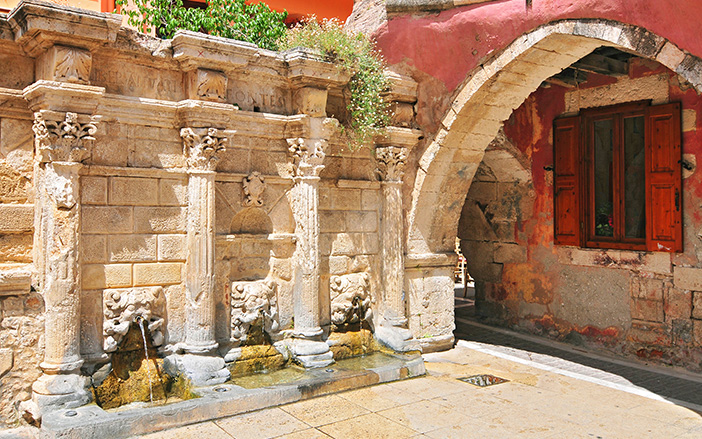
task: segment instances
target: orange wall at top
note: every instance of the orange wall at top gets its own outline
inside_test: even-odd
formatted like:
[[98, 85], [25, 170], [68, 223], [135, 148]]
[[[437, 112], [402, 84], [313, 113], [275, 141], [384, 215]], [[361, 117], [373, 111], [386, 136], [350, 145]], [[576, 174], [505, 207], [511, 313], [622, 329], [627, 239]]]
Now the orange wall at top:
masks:
[[[287, 10], [291, 18], [296, 19], [311, 15], [315, 15], [319, 18], [337, 18], [343, 21], [350, 15], [353, 7], [354, 0], [264, 0], [272, 9], [280, 11]], [[112, 12], [114, 8], [114, 0], [46, 0], [54, 3], [73, 6], [85, 9], [104, 12]], [[15, 7], [19, 2], [19, 0], [0, 0], [0, 10], [8, 11]], [[204, 1], [194, 0], [199, 3]]]
[[319, 18], [337, 18], [343, 21], [351, 14], [354, 2], [353, 0], [262, 0], [273, 9], [281, 11], [286, 9], [292, 18], [299, 18], [310, 15], [315, 15]]

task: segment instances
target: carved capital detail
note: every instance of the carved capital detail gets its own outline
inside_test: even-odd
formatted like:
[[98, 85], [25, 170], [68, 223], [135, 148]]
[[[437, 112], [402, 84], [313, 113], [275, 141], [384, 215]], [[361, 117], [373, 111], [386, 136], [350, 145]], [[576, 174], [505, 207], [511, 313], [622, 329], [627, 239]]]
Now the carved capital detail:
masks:
[[231, 339], [236, 342], [257, 344], [265, 340], [250, 340], [250, 338], [260, 338], [267, 334], [271, 341], [277, 340], [279, 329], [279, 323], [277, 299], [277, 284], [271, 280], [233, 282], [231, 288]]
[[34, 112], [33, 130], [35, 135], [35, 145], [37, 157], [41, 162], [52, 162], [56, 161], [80, 163], [89, 156], [89, 149], [94, 141], [97, 129], [101, 116], [94, 115], [89, 117], [89, 121], [85, 123], [78, 123], [79, 114], [67, 112], [63, 121], [47, 121], [41, 112]]
[[287, 140], [292, 158], [292, 162], [294, 167], [295, 176], [306, 177], [318, 177], [324, 167], [323, 162], [326, 155], [324, 149], [327, 142], [322, 139], [289, 138]]
[[92, 60], [91, 53], [87, 50], [71, 47], [58, 45], [53, 47], [55, 51], [54, 56], [53, 76], [55, 81], [82, 83], [89, 83]]
[[161, 346], [164, 341], [164, 334], [165, 298], [162, 287], [144, 287], [140, 288], [105, 290], [103, 298], [104, 321], [103, 325], [104, 351], [109, 353], [117, 350], [122, 340], [129, 330], [132, 323], [142, 324], [147, 328], [151, 336], [153, 346]]
[[218, 154], [226, 151], [226, 144], [228, 140], [219, 129], [213, 128], [182, 128], [180, 133], [184, 143], [184, 152], [188, 168], [203, 171], [213, 171], [219, 159]]
[[263, 206], [263, 194], [266, 188], [264, 177], [258, 172], [254, 172], [243, 179], [242, 184], [243, 190], [245, 197], [243, 203], [245, 207], [258, 207]]
[[377, 146], [375, 150], [376, 152], [377, 165], [378, 167], [376, 171], [379, 177], [383, 181], [401, 181], [404, 174], [404, 170], [407, 158], [407, 148], [394, 146]]

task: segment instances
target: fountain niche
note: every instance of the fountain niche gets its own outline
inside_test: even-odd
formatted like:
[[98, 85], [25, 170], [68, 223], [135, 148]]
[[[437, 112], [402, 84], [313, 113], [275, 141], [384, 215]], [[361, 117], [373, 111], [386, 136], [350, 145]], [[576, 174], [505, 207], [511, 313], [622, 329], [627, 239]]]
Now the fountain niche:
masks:
[[330, 283], [331, 311], [331, 331], [327, 342], [336, 360], [365, 355], [378, 350], [378, 346], [373, 336], [372, 310], [371, 306], [373, 301], [370, 292], [370, 282], [368, 273], [361, 272], [335, 276], [331, 276]]
[[103, 330], [104, 340], [104, 351], [110, 355], [110, 361], [92, 375], [92, 388], [95, 401], [99, 406], [105, 409], [113, 408], [135, 402], [165, 402], [190, 398], [191, 395], [187, 381], [178, 375], [166, 373], [159, 349], [164, 344], [165, 300], [162, 287], [147, 287], [141, 288], [106, 290], [103, 297], [104, 320]]
[[229, 365], [229, 369], [232, 377], [237, 377], [251, 373], [276, 370], [286, 366], [289, 356], [284, 345], [280, 342], [282, 338], [280, 327], [278, 308], [277, 285], [275, 281], [268, 279], [265, 280], [232, 282], [230, 296], [231, 312], [231, 333], [230, 348], [225, 358]]

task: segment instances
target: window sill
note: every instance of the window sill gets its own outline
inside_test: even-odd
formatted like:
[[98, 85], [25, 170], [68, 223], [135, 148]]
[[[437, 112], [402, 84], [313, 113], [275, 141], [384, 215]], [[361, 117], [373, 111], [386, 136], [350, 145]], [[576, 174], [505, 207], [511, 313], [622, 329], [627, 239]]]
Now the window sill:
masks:
[[670, 275], [672, 274], [672, 257], [673, 253], [624, 250], [602, 249], [595, 249], [564, 246], [556, 246], [556, 251], [559, 263], [566, 265], [570, 265], [594, 267], [602, 267], [638, 271], [642, 271]]

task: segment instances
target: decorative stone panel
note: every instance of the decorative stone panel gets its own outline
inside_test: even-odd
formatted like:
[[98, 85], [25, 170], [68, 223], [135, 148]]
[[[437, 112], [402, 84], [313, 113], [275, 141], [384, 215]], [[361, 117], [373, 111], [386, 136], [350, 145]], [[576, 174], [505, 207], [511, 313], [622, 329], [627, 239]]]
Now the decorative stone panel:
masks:
[[369, 288], [369, 275], [365, 272], [330, 277], [330, 283], [331, 305], [331, 320], [333, 324], [339, 326], [361, 322], [370, 320], [372, 316], [372, 311], [370, 306], [372, 301]]
[[44, 54], [39, 59], [37, 68], [39, 78], [52, 81], [67, 82], [85, 84], [89, 83], [92, 64], [92, 57], [90, 51], [83, 49], [74, 47], [59, 45], [54, 45]]
[[279, 322], [277, 298], [277, 284], [271, 280], [233, 282], [231, 288], [231, 335], [233, 340], [243, 343], [247, 341], [250, 329], [255, 325], [260, 325], [262, 329], [271, 339], [275, 339], [280, 326]]
[[205, 69], [197, 69], [189, 73], [189, 98], [192, 99], [219, 102], [226, 102], [227, 94], [228, 78], [224, 73], [217, 71]]
[[153, 287], [105, 290], [103, 298], [103, 310], [105, 319], [103, 324], [104, 350], [109, 353], [117, 350], [122, 340], [127, 333], [132, 323], [138, 322], [140, 320], [146, 323], [154, 346], [160, 346], [164, 343], [165, 299], [163, 287]]
[[266, 188], [264, 177], [258, 172], [254, 172], [243, 179], [242, 185], [245, 198], [243, 202], [244, 206], [249, 207], [259, 207], [263, 205], [263, 194]]

